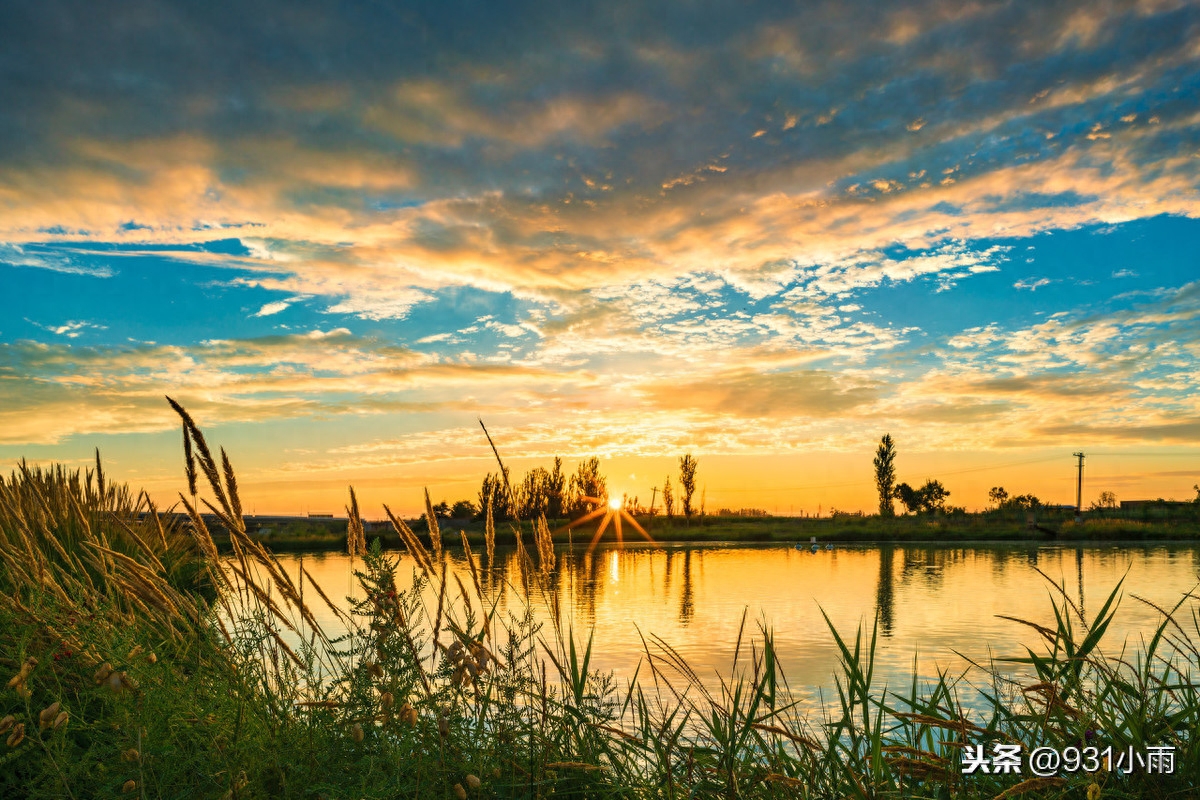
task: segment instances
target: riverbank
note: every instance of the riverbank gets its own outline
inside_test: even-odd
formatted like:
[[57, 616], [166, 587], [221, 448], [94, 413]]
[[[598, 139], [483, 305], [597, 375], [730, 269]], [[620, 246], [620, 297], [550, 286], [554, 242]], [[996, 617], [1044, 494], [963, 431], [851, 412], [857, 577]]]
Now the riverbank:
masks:
[[[691, 520], [651, 517], [638, 519], [655, 542], [809, 543], [815, 537], [819, 543], [893, 543], [897, 544], [1011, 542], [1134, 543], [1157, 541], [1200, 543], [1200, 513], [1118, 515], [1114, 511], [1106, 516], [1086, 513], [1079, 523], [1069, 514], [1045, 514], [1033, 517], [995, 513], [885, 518], [844, 514], [831, 517], [696, 517]], [[249, 533], [277, 552], [312, 552], [346, 549], [346, 520], [331, 519], [299, 520], [288, 526], [255, 527], [251, 517], [247, 521]], [[480, 520], [441, 520], [442, 542], [450, 546], [460, 542], [460, 531], [464, 532], [472, 546], [483, 545], [486, 525]], [[567, 519], [550, 522], [555, 544], [590, 542], [596, 530], [595, 523], [567, 530]], [[365, 523], [367, 539], [380, 538], [385, 550], [402, 548], [402, 539], [389, 524]], [[496, 544], [513, 545], [517, 541], [511, 522], [498, 522], [496, 526]], [[423, 519], [408, 520], [407, 525], [428, 542], [428, 529]], [[229, 552], [228, 536], [219, 528], [213, 532], [219, 549]], [[625, 542], [645, 541], [640, 534], [625, 527]], [[611, 525], [601, 541], [614, 541]], [[524, 523], [521, 534], [528, 540], [531, 525]]]

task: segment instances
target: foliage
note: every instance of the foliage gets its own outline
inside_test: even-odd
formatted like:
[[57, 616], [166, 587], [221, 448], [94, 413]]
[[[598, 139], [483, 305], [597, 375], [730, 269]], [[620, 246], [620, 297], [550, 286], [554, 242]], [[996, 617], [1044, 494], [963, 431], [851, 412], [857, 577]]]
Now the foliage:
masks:
[[1108, 491], [1104, 491], [1100, 493], [1097, 501], [1092, 504], [1089, 510], [1096, 511], [1115, 510], [1118, 506], [1118, 502], [1115, 493]]
[[674, 517], [675, 504], [674, 503], [674, 495], [671, 484], [670, 476], [667, 476], [664, 483], [663, 492], [663, 498], [665, 514], [668, 519]]
[[1009, 497], [1007, 490], [999, 486], [991, 488], [988, 495], [989, 501], [999, 508], [1004, 506]]
[[698, 462], [690, 453], [680, 458], [680, 485], [682, 489], [682, 508], [685, 518], [690, 518], [694, 512], [692, 501], [695, 491], [696, 485], [695, 481]]
[[454, 519], [470, 519], [478, 515], [481, 511], [470, 500], [464, 499], [455, 502], [450, 510], [450, 517]]
[[882, 438], [873, 461], [876, 485], [879, 496], [879, 515], [887, 517], [894, 516], [893, 500], [896, 476], [895, 464], [896, 452], [893, 440], [889, 434], [885, 434]]
[[479, 503], [480, 513], [484, 513], [490, 506], [495, 520], [500, 521], [511, 519], [511, 506], [508, 495], [504, 485], [504, 477], [498, 473], [488, 473], [483, 478], [479, 495]]
[[608, 496], [606, 479], [600, 472], [599, 458], [593, 457], [582, 461], [577, 466], [576, 472], [570, 477], [567, 506], [566, 511], [568, 516], [575, 517], [593, 510], [595, 504], [585, 498], [593, 498], [600, 500]]
[[906, 483], [901, 483], [894, 488], [894, 496], [903, 503], [909, 513], [945, 511], [945, 501], [951, 494], [938, 480], [930, 479], [918, 489], [914, 489]]

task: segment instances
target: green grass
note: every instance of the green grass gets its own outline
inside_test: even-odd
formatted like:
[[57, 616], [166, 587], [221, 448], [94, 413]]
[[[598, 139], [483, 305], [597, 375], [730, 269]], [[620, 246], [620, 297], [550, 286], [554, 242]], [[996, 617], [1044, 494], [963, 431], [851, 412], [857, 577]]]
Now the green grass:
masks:
[[[768, 630], [742, 626], [730, 663], [748, 663], [713, 691], [670, 644], [645, 631], [643, 666], [635, 679], [623, 685], [591, 668], [592, 636], [553, 624], [539, 629], [530, 611], [497, 614], [498, 590], [534, 599], [553, 581], [552, 568], [518, 544], [519, 576], [514, 584], [488, 591], [476, 572], [482, 557], [467, 553], [468, 572], [450, 572], [445, 547], [436, 554], [401, 522], [396, 528], [417, 562], [412, 575], [397, 575], [399, 559], [375, 543], [355, 558], [359, 600], [343, 616], [349, 634], [333, 637], [318, 626], [311, 608], [328, 600], [308, 579], [293, 583], [267, 549], [244, 532], [232, 470], [224, 459], [220, 469], [193, 427], [214, 510], [229, 530], [233, 573], [222, 569], [193, 497], [159, 539], [143, 500], [63, 470], [19, 473], [0, 487], [0, 669], [17, 679], [0, 693], [0, 716], [12, 715], [5, 738], [24, 725], [22, 741], [0, 745], [0, 797], [323, 798], [900, 798], [1085, 797], [1093, 782], [1104, 798], [1189, 797], [1200, 783], [1200, 696], [1194, 678], [1200, 663], [1200, 606], [1194, 593], [1160, 614], [1161, 624], [1142, 641], [1105, 653], [1105, 633], [1123, 597], [1118, 584], [1098, 613], [1087, 619], [1060, 588], [1043, 621], [1013, 620], [1040, 632], [1042, 647], [1011, 655], [1034, 676], [1022, 685], [1007, 681], [988, 663], [965, 676], [882, 687], [875, 676], [876, 632], [871, 626], [849, 634], [828, 627], [842, 664], [823, 710], [811, 714], [792, 700]], [[1104, 771], [1029, 784], [1030, 774], [960, 774], [959, 758], [966, 745], [1085, 746], [1090, 742], [1115, 748], [1174, 745], [1177, 772], [1171, 776]], [[39, 727], [40, 712], [57, 702], [69, 718], [59, 727]], [[351, 516], [350, 540], [362, 545], [360, 521]], [[984, 711], [967, 711], [982, 692]]]

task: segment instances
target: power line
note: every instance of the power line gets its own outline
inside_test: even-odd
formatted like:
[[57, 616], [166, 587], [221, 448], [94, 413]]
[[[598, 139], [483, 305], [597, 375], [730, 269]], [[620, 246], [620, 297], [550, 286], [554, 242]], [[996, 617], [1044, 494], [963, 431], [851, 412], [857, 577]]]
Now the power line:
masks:
[[[864, 480], [857, 480], [843, 483], [801, 486], [766, 487], [744, 488], [719, 488], [715, 490], [723, 493], [736, 492], [802, 491], [820, 489], [841, 488], [864, 485]], [[953, 475], [996, 470], [1041, 463], [1047, 463], [1061, 460], [1063, 456], [1049, 457], [990, 466], [977, 467], [948, 471], [939, 471], [939, 475]]]

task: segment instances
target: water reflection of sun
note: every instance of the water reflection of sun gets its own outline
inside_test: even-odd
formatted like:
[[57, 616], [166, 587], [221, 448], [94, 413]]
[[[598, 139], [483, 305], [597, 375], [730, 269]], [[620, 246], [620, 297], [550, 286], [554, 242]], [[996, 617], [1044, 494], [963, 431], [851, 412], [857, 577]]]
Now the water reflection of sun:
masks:
[[653, 543], [653, 539], [628, 511], [624, 507], [624, 503], [621, 497], [612, 496], [607, 498], [583, 497], [583, 500], [597, 507], [578, 519], [565, 526], [565, 530], [569, 530], [599, 517], [603, 517], [589, 545], [589, 552], [593, 551], [611, 521], [614, 527], [615, 537], [618, 544], [623, 544], [623, 521], [627, 522], [647, 540]]

